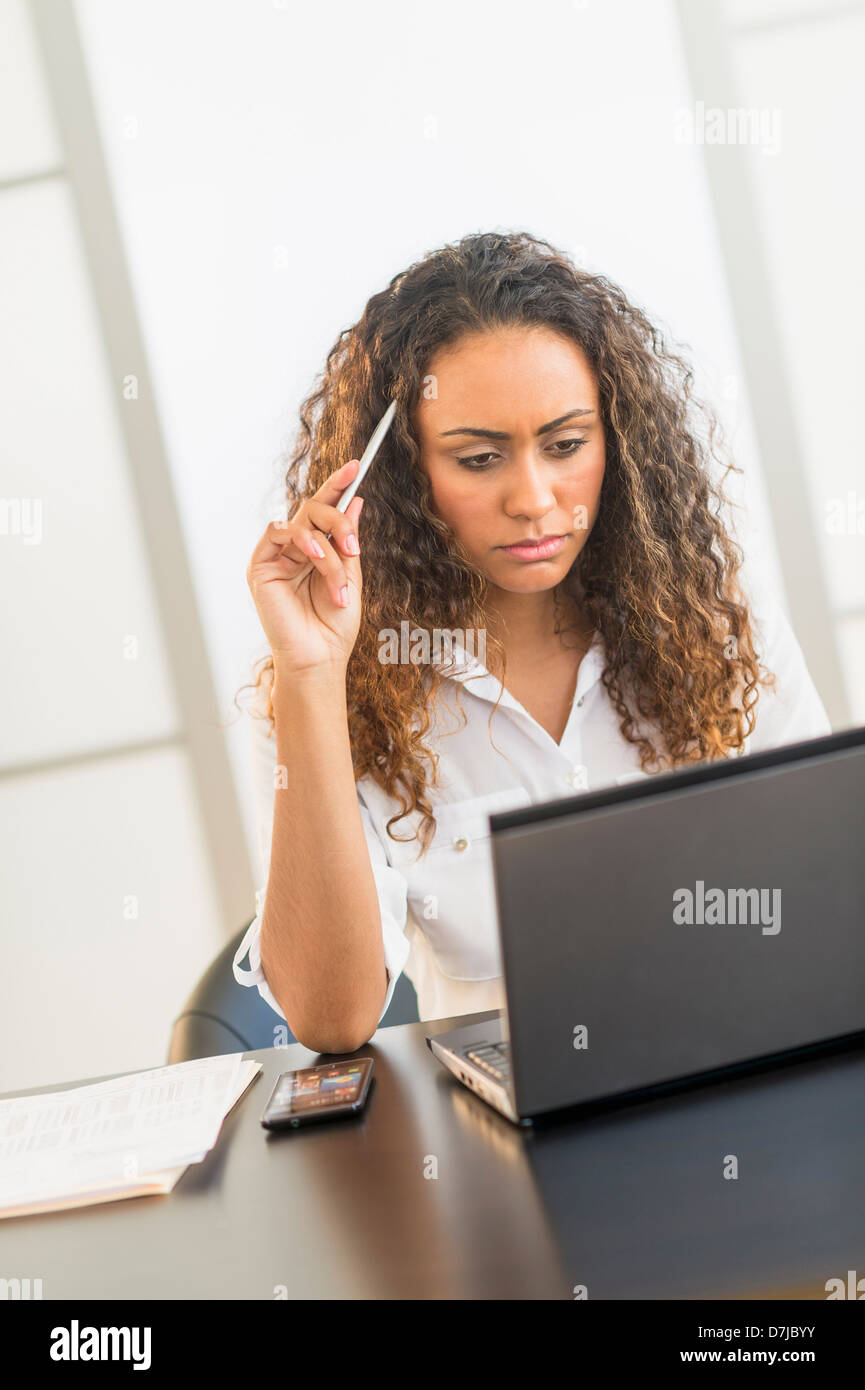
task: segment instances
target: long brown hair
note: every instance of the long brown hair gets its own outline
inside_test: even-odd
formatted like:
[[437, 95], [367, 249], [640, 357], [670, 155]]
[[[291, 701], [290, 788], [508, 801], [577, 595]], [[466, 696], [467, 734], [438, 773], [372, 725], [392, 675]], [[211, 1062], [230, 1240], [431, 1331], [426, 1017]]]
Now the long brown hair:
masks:
[[[289, 514], [345, 461], [359, 456], [390, 400], [398, 402], [397, 417], [363, 486], [365, 502], [359, 526], [363, 559], [362, 617], [347, 672], [349, 730], [356, 781], [368, 775], [403, 808], [387, 825], [419, 810], [421, 841], [426, 848], [436, 825], [427, 789], [436, 782], [437, 754], [424, 742], [432, 724], [431, 709], [447, 668], [380, 661], [380, 634], [407, 619], [411, 628], [487, 632], [485, 601], [488, 584], [434, 510], [412, 418], [432, 356], [464, 335], [514, 325], [547, 327], [579, 345], [596, 375], [606, 444], [606, 466], [596, 522], [562, 586], [603, 640], [604, 666], [601, 679], [618, 716], [621, 735], [637, 747], [644, 772], [740, 753], [754, 725], [758, 686], [775, 682], [755, 656], [750, 615], [738, 583], [743, 554], [722, 519], [723, 481], [736, 464], [729, 460], [717, 481], [712, 476], [720, 434], [715, 416], [692, 392], [693, 372], [642, 312], [608, 278], [579, 269], [547, 242], [523, 233], [472, 234], [423, 257], [370, 298], [358, 322], [339, 333], [315, 388], [300, 408], [300, 431], [284, 477]], [[267, 717], [273, 724], [271, 656], [260, 665], [252, 687], [266, 692]], [[501, 645], [490, 635], [503, 667]]]

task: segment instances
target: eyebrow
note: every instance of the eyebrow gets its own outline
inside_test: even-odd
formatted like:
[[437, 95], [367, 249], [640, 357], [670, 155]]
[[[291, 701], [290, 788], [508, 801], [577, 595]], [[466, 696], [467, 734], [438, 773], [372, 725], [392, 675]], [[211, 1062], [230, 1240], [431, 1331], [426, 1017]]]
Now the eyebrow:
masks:
[[[474, 427], [459, 427], [454, 429], [440, 432], [440, 437], [463, 434], [486, 438], [507, 440], [511, 436], [506, 432]], [[541, 435], [552, 430], [575, 416], [586, 416], [594, 414], [593, 408], [576, 408], [537, 429], [537, 435]]]

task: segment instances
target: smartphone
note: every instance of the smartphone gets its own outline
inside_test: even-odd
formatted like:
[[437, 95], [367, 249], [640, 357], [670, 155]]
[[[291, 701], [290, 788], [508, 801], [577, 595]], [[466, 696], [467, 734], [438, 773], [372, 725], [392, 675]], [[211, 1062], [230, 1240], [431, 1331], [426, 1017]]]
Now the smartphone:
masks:
[[[362, 482], [374, 458], [390, 427], [396, 412], [396, 401], [390, 404], [375, 429], [359, 462], [360, 465], [354, 479], [344, 490], [336, 504], [336, 509], [342, 513], [346, 511]], [[332, 539], [332, 533], [327, 533], [326, 539]]]
[[261, 1118], [261, 1125], [268, 1129], [294, 1128], [311, 1122], [355, 1115], [361, 1112], [367, 1101], [373, 1073], [373, 1059], [369, 1057], [280, 1073]]

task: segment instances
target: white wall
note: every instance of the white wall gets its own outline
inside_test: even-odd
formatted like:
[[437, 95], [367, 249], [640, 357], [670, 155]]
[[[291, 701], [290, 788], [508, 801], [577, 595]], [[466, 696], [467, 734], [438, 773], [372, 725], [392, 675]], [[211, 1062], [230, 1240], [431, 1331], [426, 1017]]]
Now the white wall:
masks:
[[[737, 355], [698, 149], [674, 139], [675, 111], [692, 101], [671, 5], [662, 0], [593, 5], [560, 3], [474, 5], [445, 0], [432, 8], [379, 0], [372, 6], [245, 3], [233, 0], [78, 0], [86, 47], [219, 688], [225, 711], [262, 639], [243, 576], [248, 556], [263, 524], [279, 446], [294, 428], [297, 406], [338, 332], [358, 316], [367, 298], [414, 258], [471, 230], [524, 227], [555, 242], [616, 280], [693, 348], [708, 389], [728, 416], [740, 459], [752, 477], [754, 519], [767, 526], [742, 372]], [[245, 742], [235, 729], [234, 762], [249, 805]], [[772, 569], [776, 560], [770, 537], [763, 548]]]
[[[778, 157], [763, 159], [751, 150], [754, 192], [771, 254], [770, 269], [796, 426], [804, 454], [812, 516], [837, 634], [853, 721], [865, 725], [865, 463], [860, 416], [865, 357], [862, 310], [865, 299], [865, 181], [860, 174], [865, 137], [865, 4], [825, 4], [814, 0], [726, 0], [731, 48], [742, 104], [780, 112], [781, 143]], [[853, 524], [839, 531], [836, 522], [840, 502]]]
[[0, 564], [2, 679], [0, 686], [0, 889], [3, 931], [0, 988], [0, 1092], [165, 1062], [171, 1021], [223, 937], [187, 754], [181, 743], [178, 714], [98, 320], [51, 110], [23, 0], [0, 0]]

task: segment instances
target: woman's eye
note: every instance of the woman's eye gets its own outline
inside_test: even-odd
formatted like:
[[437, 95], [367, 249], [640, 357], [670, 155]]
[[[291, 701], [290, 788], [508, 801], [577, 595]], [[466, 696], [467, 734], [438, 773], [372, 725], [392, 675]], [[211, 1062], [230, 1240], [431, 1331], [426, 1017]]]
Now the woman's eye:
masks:
[[[583, 438], [575, 438], [557, 442], [564, 447], [559, 453], [559, 457], [569, 457], [578, 451], [587, 441]], [[558, 447], [554, 444], [553, 449]]]
[[[573, 438], [560, 441], [550, 446], [554, 452], [554, 456], [560, 458], [572, 457], [587, 441], [583, 438]], [[497, 458], [494, 453], [489, 452], [481, 454], [457, 458], [458, 463], [471, 471], [482, 471], [490, 467], [490, 464], [483, 461]]]
[[458, 457], [457, 462], [471, 471], [481, 471], [489, 466], [489, 465], [480, 461], [495, 457], [492, 453], [489, 453], [472, 456], [468, 456], [464, 458]]

